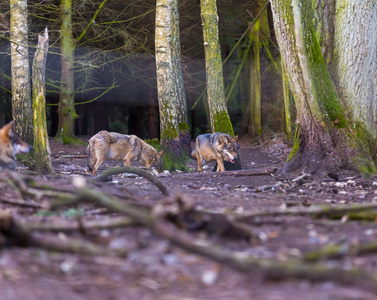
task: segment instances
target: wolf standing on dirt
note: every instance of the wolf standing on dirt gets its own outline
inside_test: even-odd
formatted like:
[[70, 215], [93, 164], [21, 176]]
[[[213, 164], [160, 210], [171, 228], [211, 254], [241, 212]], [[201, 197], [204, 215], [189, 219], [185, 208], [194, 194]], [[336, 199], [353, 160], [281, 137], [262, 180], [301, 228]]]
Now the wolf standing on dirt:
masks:
[[203, 172], [203, 166], [206, 162], [213, 161], [217, 161], [217, 171], [225, 171], [224, 165], [224, 161], [228, 161], [233, 163], [237, 156], [239, 150], [239, 146], [237, 142], [238, 138], [237, 136], [234, 138], [228, 134], [222, 133], [215, 133], [211, 134], [205, 134], [199, 135], [196, 139], [195, 148], [192, 152], [192, 157], [197, 160], [198, 164], [198, 172]]
[[158, 152], [151, 146], [135, 135], [126, 135], [113, 132], [104, 131], [100, 131], [89, 140], [89, 144], [87, 149], [88, 159], [88, 171], [94, 175], [96, 175], [99, 168], [104, 162], [106, 158], [114, 160], [123, 160], [125, 166], [130, 166], [132, 161], [138, 159], [139, 163], [156, 175], [156, 171], [161, 174], [162, 170], [163, 161], [162, 159], [163, 151]]
[[13, 121], [3, 126], [0, 130], [0, 171], [4, 169], [15, 170], [17, 165], [16, 162], [15, 155], [23, 153], [28, 153], [32, 147], [27, 143], [22, 141], [20, 137], [13, 131]]

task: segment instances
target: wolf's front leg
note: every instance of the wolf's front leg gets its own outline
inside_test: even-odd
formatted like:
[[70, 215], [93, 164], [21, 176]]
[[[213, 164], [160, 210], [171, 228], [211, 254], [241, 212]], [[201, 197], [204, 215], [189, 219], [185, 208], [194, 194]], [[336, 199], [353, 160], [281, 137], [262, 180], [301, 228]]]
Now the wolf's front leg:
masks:
[[131, 166], [131, 162], [133, 159], [133, 157], [132, 152], [129, 152], [125, 155], [124, 160], [124, 166], [129, 167]]
[[224, 164], [222, 159], [218, 159], [217, 162], [217, 168], [216, 172], [222, 171], [221, 172], [225, 171]]

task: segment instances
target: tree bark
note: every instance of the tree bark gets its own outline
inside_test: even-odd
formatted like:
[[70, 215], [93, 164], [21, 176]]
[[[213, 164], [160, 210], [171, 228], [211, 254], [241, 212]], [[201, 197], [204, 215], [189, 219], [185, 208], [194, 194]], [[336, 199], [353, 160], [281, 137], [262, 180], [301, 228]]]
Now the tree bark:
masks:
[[221, 54], [220, 47], [218, 29], [218, 17], [217, 13], [216, 0], [201, 0], [201, 14], [203, 30], [204, 47], [206, 66], [207, 97], [209, 106], [211, 126], [212, 132], [223, 132], [234, 136], [234, 132], [228, 113], [226, 105]]
[[282, 75], [283, 88], [284, 108], [284, 112], [285, 128], [285, 132], [287, 136], [288, 141], [291, 141], [292, 137], [291, 126], [291, 120], [290, 99], [290, 94], [288, 78], [284, 67], [283, 62], [281, 63]]
[[73, 38], [72, 25], [72, 0], [61, 0], [61, 9], [60, 13], [61, 25], [61, 76], [60, 95], [58, 111], [59, 119], [58, 129], [56, 137], [58, 140], [64, 144], [72, 143], [74, 139], [74, 121], [77, 116], [75, 110], [75, 105], [74, 98], [75, 94], [74, 85], [74, 61], [75, 43]]
[[32, 69], [33, 89], [33, 110], [34, 132], [34, 141], [33, 145], [34, 151], [35, 167], [37, 172], [46, 173], [53, 173], [53, 170], [51, 158], [51, 153], [48, 139], [46, 118], [45, 89], [45, 74], [47, 55], [49, 44], [49, 40], [47, 26], [43, 36], [39, 35], [38, 38], [38, 44], [36, 52], [34, 56]]
[[310, 171], [317, 171], [324, 168], [333, 172], [343, 168], [356, 170], [366, 176], [377, 171], [368, 151], [368, 146], [359, 137], [347, 117], [327, 68], [313, 23], [314, 14], [311, 0], [302, 1], [294, 0], [290, 1], [272, 0], [272, 6], [275, 30], [284, 65], [287, 71], [297, 110], [297, 124], [300, 131], [296, 136], [294, 150], [284, 168], [286, 172], [294, 171], [306, 167]]
[[353, 0], [351, 1], [336, 1], [336, 6], [334, 42], [334, 53], [331, 68], [334, 73], [334, 83], [340, 98], [346, 110], [351, 119], [358, 128], [360, 133], [364, 132], [371, 136], [374, 141], [377, 137], [377, 61], [376, 57], [377, 49], [377, 1], [360, 2]]
[[183, 112], [186, 109], [183, 85], [183, 80], [181, 67], [178, 13], [178, 4], [177, 0], [158, 0], [156, 3], [156, 23], [155, 40], [157, 83], [160, 117], [161, 144], [164, 151], [164, 169], [181, 169], [186, 170], [182, 153], [181, 132], [187, 131], [188, 135], [187, 112]]
[[30, 71], [28, 45], [28, 17], [27, 0], [10, 0], [10, 12], [11, 16], [10, 21], [11, 58], [12, 95], [12, 115], [14, 122], [14, 129], [20, 136], [23, 140], [30, 144], [33, 142], [33, 121], [31, 97], [30, 84]]

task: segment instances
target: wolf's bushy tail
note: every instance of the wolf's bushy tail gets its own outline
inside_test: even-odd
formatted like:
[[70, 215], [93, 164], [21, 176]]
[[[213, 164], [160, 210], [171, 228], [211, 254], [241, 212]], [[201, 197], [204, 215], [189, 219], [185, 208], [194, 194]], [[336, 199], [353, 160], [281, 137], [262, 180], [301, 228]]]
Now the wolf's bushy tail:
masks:
[[91, 174], [93, 172], [93, 168], [96, 162], [96, 160], [95, 151], [91, 150], [94, 149], [94, 144], [95, 142], [91, 140], [89, 140], [89, 144], [87, 148], [87, 158], [88, 170]]
[[194, 149], [191, 153], [191, 155], [193, 159], [197, 159], [196, 156], [196, 152]]

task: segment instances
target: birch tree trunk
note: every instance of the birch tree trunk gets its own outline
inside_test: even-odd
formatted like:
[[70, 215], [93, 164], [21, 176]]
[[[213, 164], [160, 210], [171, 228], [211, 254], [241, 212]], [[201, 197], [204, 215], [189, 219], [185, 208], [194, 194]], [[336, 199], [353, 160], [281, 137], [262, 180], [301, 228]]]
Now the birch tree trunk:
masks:
[[331, 67], [334, 72], [334, 82], [340, 98], [345, 107], [347, 113], [354, 124], [358, 127], [360, 132], [366, 132], [375, 141], [377, 137], [377, 33], [377, 1], [361, 1], [354, 0], [346, 1], [336, 1], [336, 14], [331, 14], [331, 10], [325, 12], [335, 19], [334, 44], [333, 42], [334, 52]]
[[188, 129], [187, 122], [185, 124], [185, 118], [187, 121], [187, 113], [182, 112], [183, 109], [182, 104], [185, 99], [183, 87], [183, 80], [180, 62], [180, 57], [179, 32], [179, 28], [177, 5], [177, 0], [156, 0], [156, 18], [155, 43], [156, 61], [157, 85], [159, 104], [161, 141], [161, 145], [164, 152], [164, 169], [186, 169], [183, 158], [180, 137], [180, 129]]
[[33, 101], [34, 141], [33, 145], [35, 160], [35, 168], [37, 172], [46, 173], [53, 173], [53, 170], [51, 158], [51, 153], [48, 139], [46, 118], [45, 89], [45, 74], [47, 54], [49, 43], [48, 31], [46, 27], [44, 36], [38, 35], [38, 44], [36, 52], [34, 56], [32, 68], [33, 91], [32, 95]]
[[370, 154], [370, 149], [366, 140], [362, 138], [354, 128], [352, 121], [347, 118], [346, 112], [339, 98], [322, 53], [316, 30], [313, 20], [315, 16], [311, 0], [271, 0], [274, 22], [274, 26], [284, 65], [286, 69], [296, 105], [297, 111], [297, 125], [298, 129], [296, 133], [295, 144], [288, 163], [285, 164], [284, 170], [288, 172], [298, 170], [307, 167], [306, 171], [317, 171], [323, 168], [327, 170], [336, 171], [343, 168], [356, 169], [366, 176], [377, 171]]
[[10, 0], [10, 29], [11, 51], [12, 102], [12, 114], [14, 122], [14, 130], [20, 135], [22, 139], [30, 144], [33, 142], [32, 111], [30, 84], [30, 72], [28, 46], [28, 24], [27, 19], [28, 15], [27, 4], [27, 0]]
[[68, 144], [75, 140], [74, 133], [74, 121], [77, 116], [75, 110], [75, 105], [74, 98], [75, 94], [74, 89], [74, 61], [75, 43], [73, 38], [72, 25], [72, 0], [61, 0], [61, 9], [60, 13], [61, 23], [61, 74], [60, 97], [58, 111], [59, 120], [56, 138], [64, 144]]
[[203, 31], [204, 47], [206, 66], [207, 97], [209, 106], [211, 125], [212, 132], [223, 132], [234, 136], [234, 132], [228, 113], [226, 105], [221, 54], [220, 47], [218, 29], [218, 17], [217, 13], [216, 0], [201, 0], [201, 14]]

